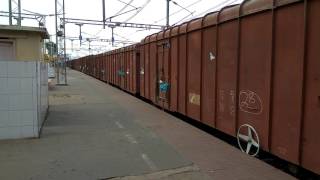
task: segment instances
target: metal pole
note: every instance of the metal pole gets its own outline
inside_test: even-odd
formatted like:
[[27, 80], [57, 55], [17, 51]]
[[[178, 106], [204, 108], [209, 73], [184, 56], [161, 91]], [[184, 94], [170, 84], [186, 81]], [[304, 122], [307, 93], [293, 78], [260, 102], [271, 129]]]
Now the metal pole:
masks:
[[73, 52], [74, 51], [73, 46], [73, 40], [71, 38], [71, 51]]
[[102, 0], [102, 4], [103, 16], [103, 29], [105, 29], [105, 23], [106, 19], [105, 14], [105, 0]]
[[166, 14], [166, 26], [169, 27], [170, 26], [169, 23], [169, 6], [170, 0], [167, 0]]
[[67, 63], [66, 56], [66, 43], [65, 34], [66, 30], [65, 23], [65, 0], [63, 0], [63, 18], [62, 22], [63, 26], [63, 30], [64, 46], [64, 67], [65, 79], [64, 77], [65, 81], [65, 85], [67, 85], [67, 78], [66, 63]]
[[91, 40], [88, 40], [89, 44], [89, 50], [88, 48], [89, 52], [89, 55], [91, 55]]
[[9, 0], [9, 25], [12, 25], [12, 0]]
[[21, 26], [21, 0], [18, 0], [18, 23], [17, 21], [18, 26]]
[[81, 26], [84, 24], [75, 24], [79, 26], [79, 34], [80, 48], [82, 44], [82, 33]]
[[111, 39], [112, 43], [112, 46], [114, 46], [114, 27], [111, 27], [112, 31], [112, 35]]
[[58, 3], [57, 1], [59, 0], [55, 0], [55, 26], [56, 32], [55, 30], [56, 34], [56, 54], [57, 58], [55, 62], [57, 74], [57, 84], [61, 83], [60, 82], [59, 74], [60, 72], [59, 64], [58, 59], [59, 58], [58, 55], [58, 33], [57, 35], [58, 31], [58, 16], [57, 7]]

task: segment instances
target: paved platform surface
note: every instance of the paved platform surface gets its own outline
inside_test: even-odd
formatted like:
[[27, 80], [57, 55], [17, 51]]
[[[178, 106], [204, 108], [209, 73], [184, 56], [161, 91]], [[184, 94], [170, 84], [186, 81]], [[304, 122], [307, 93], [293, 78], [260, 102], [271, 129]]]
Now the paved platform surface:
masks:
[[256, 159], [249, 157], [233, 147], [206, 133], [138, 99], [100, 81], [75, 71], [69, 70], [69, 86], [53, 86], [50, 92], [50, 113], [44, 126], [41, 139], [33, 139], [0, 141], [0, 179], [28, 179], [33, 180], [54, 179], [75, 179], [79, 180], [102, 179], [126, 180], [145, 179], [166, 179], [170, 180], [181, 179], [187, 180], [210, 179], [294, 179], [294, 178]]

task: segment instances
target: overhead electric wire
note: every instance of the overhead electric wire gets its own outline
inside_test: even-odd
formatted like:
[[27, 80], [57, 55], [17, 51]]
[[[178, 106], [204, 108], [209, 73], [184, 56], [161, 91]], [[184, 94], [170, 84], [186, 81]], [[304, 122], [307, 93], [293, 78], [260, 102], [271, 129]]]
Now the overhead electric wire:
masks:
[[116, 14], [107, 18], [106, 17], [106, 21], [108, 18], [111, 22], [111, 19], [122, 15], [126, 14], [130, 12], [135, 11], [141, 8], [142, 7], [137, 7], [139, 8], [129, 10], [118, 14]]
[[182, 6], [176, 2], [172, 0], [171, 1], [171, 2], [182, 9], [186, 10], [187, 11], [191, 14], [193, 14], [193, 12], [192, 12], [185, 7]]
[[[129, 1], [131, 2], [126, 3], [119, 0], [117, 0], [123, 3], [125, 3], [125, 6], [121, 8], [118, 12], [114, 13], [116, 14], [112, 16], [117, 16], [118, 15], [130, 5], [131, 5], [131, 4], [134, 0]], [[134, 9], [137, 9], [135, 6]]]
[[[123, 15], [130, 12], [140, 9], [142, 7], [136, 7], [131, 5], [131, 3], [135, 0], [131, 0], [131, 1], [127, 3], [120, 0], [116, 0], [118, 1], [125, 4], [125, 6], [123, 7], [117, 12], [113, 15], [105, 19], [105, 20], [109, 19], [110, 22], [111, 20], [111, 19], [116, 17], [119, 16]], [[98, 33], [99, 35], [103, 29], [103, 28], [99, 30], [94, 36], [94, 37], [98, 37]], [[122, 11], [126, 9], [129, 6], [135, 9], [133, 9], [123, 12]]]
[[[185, 8], [189, 8], [193, 6], [202, 1], [203, 0], [198, 0], [186, 6]], [[178, 10], [170, 14], [169, 17], [170, 17], [184, 10], [185, 9], [181, 9], [179, 10]], [[164, 17], [156, 21], [153, 22], [156, 23], [157, 23], [166, 19], [166, 17]]]
[[132, 5], [131, 4], [133, 0], [132, 0], [129, 2], [128, 3], [121, 0], [116, 0], [124, 4], [126, 4], [126, 5], [136, 9], [137, 8], [139, 8]]
[[192, 18], [187, 18], [191, 15], [190, 14], [184, 17], [172, 25], [173, 26], [180, 23], [184, 21], [191, 20], [194, 17], [198, 17], [209, 12], [214, 10], [221, 9], [221, 8], [232, 4], [240, 0], [227, 0], [223, 2], [208, 9], [207, 10], [197, 14], [198, 15], [192, 16]]
[[119, 37], [128, 41], [129, 41], [131, 40], [127, 38], [116, 33], [114, 33], [114, 35]]
[[149, 4], [151, 0], [146, 0], [146, 1], [141, 7], [139, 10], [136, 10], [138, 11], [123, 22], [126, 22], [132, 19], [133, 18], [139, 13]]
[[[184, 21], [186, 19], [190, 16], [194, 17], [193, 16], [193, 14], [190, 14], [186, 16], [177, 22], [172, 25], [173, 26], [174, 26], [180, 22]], [[197, 11], [192, 12], [195, 13]]]
[[[196, 17], [198, 17], [207, 13], [212, 12], [210, 11], [221, 9], [221, 6], [226, 7], [224, 6], [228, 6], [234, 4], [234, 3], [240, 1], [238, 0], [228, 0], [226, 1], [231, 1], [233, 2], [228, 2], [222, 3], [217, 6], [207, 9], [207, 10], [196, 15]], [[225, 5], [223, 4], [228, 3]]]

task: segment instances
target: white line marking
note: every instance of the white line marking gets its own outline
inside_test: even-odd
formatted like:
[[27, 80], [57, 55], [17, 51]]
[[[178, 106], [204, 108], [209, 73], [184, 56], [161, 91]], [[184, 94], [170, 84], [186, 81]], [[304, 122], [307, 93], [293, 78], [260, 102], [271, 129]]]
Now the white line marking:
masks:
[[115, 123], [119, 129], [124, 129], [124, 127], [120, 122], [116, 121], [115, 122]]
[[156, 165], [154, 164], [152, 160], [148, 157], [149, 156], [143, 153], [141, 155], [142, 158], [152, 171], [156, 171], [157, 169]]
[[128, 134], [125, 135], [126, 137], [129, 141], [130, 142], [133, 144], [138, 144], [138, 143], [132, 135]]

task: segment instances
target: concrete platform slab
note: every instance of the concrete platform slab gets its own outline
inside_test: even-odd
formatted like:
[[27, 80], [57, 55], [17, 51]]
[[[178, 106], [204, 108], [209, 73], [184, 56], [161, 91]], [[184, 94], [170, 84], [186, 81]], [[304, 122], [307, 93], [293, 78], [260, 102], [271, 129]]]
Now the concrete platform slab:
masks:
[[0, 141], [0, 179], [75, 179], [79, 180], [84, 179], [172, 179], [295, 179], [290, 176], [256, 159], [247, 156], [236, 149], [214, 137], [138, 99], [100, 81], [75, 71], [69, 70], [69, 86], [52, 86], [50, 93], [50, 112], [44, 127], [41, 139], [33, 139], [10, 141]]

